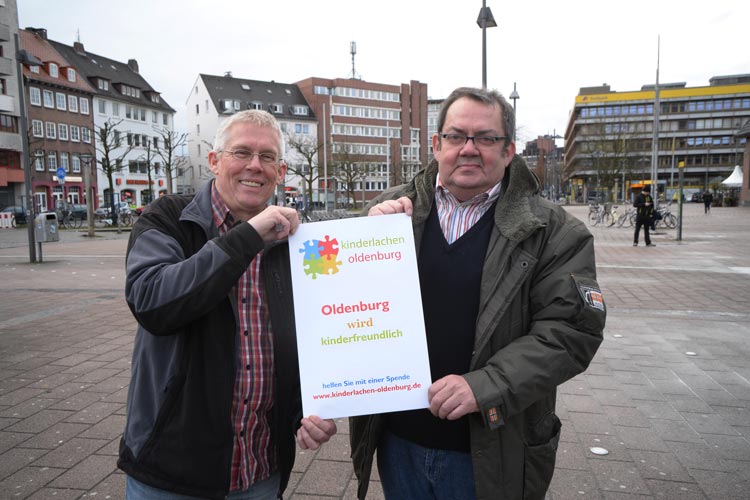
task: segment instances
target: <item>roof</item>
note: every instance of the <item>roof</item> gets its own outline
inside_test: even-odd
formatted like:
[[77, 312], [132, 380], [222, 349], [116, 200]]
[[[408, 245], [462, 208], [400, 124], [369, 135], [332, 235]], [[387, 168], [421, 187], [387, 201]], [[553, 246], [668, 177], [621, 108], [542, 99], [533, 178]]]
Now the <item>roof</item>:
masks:
[[[82, 44], [77, 43], [75, 48], [49, 39], [50, 44], [78, 70], [95, 88], [96, 94], [116, 100], [127, 102], [154, 109], [154, 108], [175, 113], [174, 109], [160, 96], [158, 103], [152, 101], [148, 93], [160, 94], [137, 72], [137, 61], [131, 60], [135, 66], [136, 71], [128, 64], [85, 51]], [[114, 85], [123, 84], [140, 90], [140, 97], [122, 94]], [[96, 79], [104, 79], [110, 81], [108, 90], [98, 89]]]
[[[75, 82], [71, 82], [63, 70], [69, 67], [76, 68], [57, 51], [51, 45], [47, 40], [37, 35], [33, 32], [24, 30], [19, 30], [19, 38], [21, 47], [28, 52], [40, 60], [45, 66], [39, 68], [39, 73], [32, 73], [28, 67], [24, 66], [23, 72], [25, 77], [32, 81], [36, 81], [67, 88], [79, 90], [90, 93], [95, 93], [94, 89], [77, 70]], [[55, 63], [60, 69], [58, 77], [54, 77], [49, 74], [47, 63]]]
[[[251, 103], [261, 102], [263, 109], [268, 110], [271, 104], [283, 104], [283, 113], [272, 113], [279, 119], [285, 119], [303, 121], [316, 121], [315, 113], [296, 84], [291, 84], [235, 78], [229, 75], [223, 76], [200, 74], [202, 80], [216, 109], [222, 110], [221, 101], [227, 99], [240, 100], [240, 110], [252, 109]], [[308, 109], [308, 115], [297, 115], [292, 113], [293, 105], [305, 105]]]

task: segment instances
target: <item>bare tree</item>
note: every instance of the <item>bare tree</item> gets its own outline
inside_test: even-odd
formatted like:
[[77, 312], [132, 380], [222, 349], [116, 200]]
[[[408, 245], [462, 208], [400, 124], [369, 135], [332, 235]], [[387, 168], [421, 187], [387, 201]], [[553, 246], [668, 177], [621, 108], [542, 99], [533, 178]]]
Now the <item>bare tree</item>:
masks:
[[180, 167], [186, 162], [186, 158], [176, 154], [177, 150], [188, 142], [188, 133], [179, 133], [165, 127], [155, 129], [161, 140], [155, 144], [156, 154], [161, 158], [165, 172], [167, 181], [167, 193], [170, 194], [174, 193], [173, 181], [177, 176]]
[[344, 191], [347, 199], [351, 199], [356, 207], [355, 191], [354, 188], [356, 183], [360, 182], [362, 186], [363, 197], [362, 202], [362, 209], [366, 202], [364, 199], [365, 185], [365, 181], [372, 169], [370, 164], [363, 155], [358, 154], [354, 152], [355, 146], [344, 143], [340, 143], [338, 152], [333, 155], [333, 171], [335, 179], [344, 187]]
[[152, 175], [155, 171], [155, 167], [153, 161], [156, 155], [155, 148], [153, 147], [151, 139], [146, 139], [143, 145], [145, 152], [144, 156], [149, 189], [148, 190], [149, 197], [148, 201], [149, 203], [155, 199], [154, 192], [154, 181]]
[[135, 146], [133, 140], [128, 144], [123, 144], [120, 131], [116, 128], [123, 120], [116, 121], [109, 119], [100, 127], [96, 131], [97, 140], [96, 142], [97, 160], [103, 173], [107, 177], [112, 207], [113, 219], [116, 223], [118, 215], [114, 205], [114, 186], [113, 175], [118, 172], [122, 171], [124, 167], [123, 160], [132, 150]]
[[309, 210], [309, 205], [312, 200], [313, 186], [321, 176], [318, 160], [318, 153], [323, 147], [323, 142], [309, 136], [287, 134], [286, 143], [289, 148], [297, 153], [304, 161], [300, 164], [287, 163], [288, 172], [301, 178], [305, 185], [305, 191], [308, 197], [308, 202], [304, 203], [303, 211], [306, 215]]

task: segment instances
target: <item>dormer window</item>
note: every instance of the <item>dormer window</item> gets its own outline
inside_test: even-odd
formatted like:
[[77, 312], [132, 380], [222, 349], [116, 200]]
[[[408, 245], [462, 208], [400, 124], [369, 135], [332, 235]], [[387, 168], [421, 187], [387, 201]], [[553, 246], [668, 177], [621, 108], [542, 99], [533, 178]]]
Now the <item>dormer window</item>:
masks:
[[77, 81], [76, 80], [76, 73], [75, 69], [71, 68], [67, 68], [66, 73], [67, 71], [67, 77], [68, 81], [73, 82]]
[[50, 76], [56, 78], [59, 76], [58, 65], [54, 63], [49, 63], [49, 72]]
[[39, 74], [40, 70], [39, 71], [39, 66], [35, 65], [31, 65], [33, 66], [29, 66], [29, 69], [32, 73]]
[[158, 93], [154, 92], [148, 92], [148, 97], [151, 102], [155, 103], [159, 103], [160, 101], [160, 97]]
[[244, 83], [240, 85], [242, 89], [247, 91], [251, 90], [251, 86], [250, 88], [249, 84]]
[[309, 113], [309, 109], [307, 106], [303, 105], [294, 105], [293, 108], [293, 113], [294, 115], [303, 116], [307, 116]]
[[269, 110], [270, 112], [275, 114], [279, 114], [283, 113], [283, 105], [279, 103], [269, 104]]
[[251, 109], [255, 110], [259, 110], [263, 109], [263, 107], [262, 103], [257, 101], [253, 101], [253, 102], [248, 103], [248, 108]]
[[98, 80], [97, 78], [97, 85], [100, 90], [107, 91], [109, 90], [109, 83], [107, 80], [99, 78]]

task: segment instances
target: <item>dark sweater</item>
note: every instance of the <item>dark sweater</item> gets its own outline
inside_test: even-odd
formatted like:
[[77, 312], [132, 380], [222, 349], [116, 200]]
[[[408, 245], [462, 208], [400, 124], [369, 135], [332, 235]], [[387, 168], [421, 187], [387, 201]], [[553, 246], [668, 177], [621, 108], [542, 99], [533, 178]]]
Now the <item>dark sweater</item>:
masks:
[[[419, 258], [419, 273], [432, 382], [450, 374], [461, 375], [469, 371], [474, 341], [475, 324], [478, 312], [482, 270], [491, 231], [493, 206], [470, 230], [452, 244], [448, 244], [441, 230], [437, 213], [434, 206], [425, 227]], [[425, 447], [469, 452], [469, 429], [466, 417], [453, 421], [443, 420], [434, 417], [428, 409], [389, 413], [386, 418], [388, 429], [400, 437]]]

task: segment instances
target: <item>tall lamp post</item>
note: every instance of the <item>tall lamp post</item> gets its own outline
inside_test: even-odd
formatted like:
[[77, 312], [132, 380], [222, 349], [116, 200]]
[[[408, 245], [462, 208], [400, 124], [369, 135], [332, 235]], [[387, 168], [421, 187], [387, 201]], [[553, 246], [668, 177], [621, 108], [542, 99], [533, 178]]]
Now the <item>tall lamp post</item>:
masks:
[[23, 65], [36, 66], [42, 66], [42, 61], [26, 51], [20, 49], [19, 36], [16, 32], [14, 37], [16, 56], [20, 119], [20, 127], [22, 142], [21, 162], [24, 172], [24, 180], [26, 193], [27, 223], [29, 254], [29, 259], [30, 263], [36, 263], [34, 223], [35, 213], [34, 208], [29, 153], [27, 114], [25, 103], [26, 96], [24, 87], [23, 72]]
[[92, 177], [91, 166], [93, 155], [86, 153], [79, 156], [83, 164], [84, 172], [84, 179], [86, 198], [87, 213], [88, 237], [92, 239], [95, 235], [94, 216], [94, 196], [92, 186]]
[[482, 30], [482, 88], [487, 88], [487, 67], [486, 60], [487, 62], [486, 51], [486, 28], [498, 27], [489, 7], [486, 7], [486, 0], [483, 0], [477, 23]]
[[520, 96], [516, 89], [516, 82], [514, 82], [514, 88], [510, 95], [510, 98], [513, 102], [514, 117], [516, 122], [516, 127], [514, 127], [514, 131], [513, 140], [515, 143], [516, 139], [517, 118], [516, 111], [516, 102], [520, 97]]

